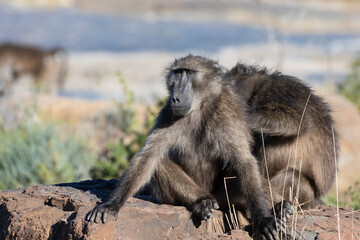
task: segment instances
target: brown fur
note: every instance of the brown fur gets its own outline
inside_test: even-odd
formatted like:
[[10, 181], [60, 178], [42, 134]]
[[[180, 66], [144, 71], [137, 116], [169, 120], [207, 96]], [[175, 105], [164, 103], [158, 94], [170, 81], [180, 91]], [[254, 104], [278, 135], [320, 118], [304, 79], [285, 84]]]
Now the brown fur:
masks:
[[65, 78], [67, 65], [66, 54], [64, 50], [60, 48], [55, 48], [50, 50], [46, 50], [35, 47], [13, 44], [4, 44], [0, 46], [0, 76], [2, 84], [2, 92], [8, 90], [14, 82], [16, 80], [20, 77], [26, 75], [30, 75], [38, 86], [43, 86], [49, 92], [53, 92], [63, 87]]
[[[319, 97], [315, 95], [309, 87], [294, 77], [283, 75], [278, 72], [270, 73], [265, 69], [239, 64], [226, 73], [225, 80], [240, 90], [239, 95], [246, 100], [249, 106], [248, 114], [250, 127], [253, 131], [255, 138], [254, 154], [259, 162], [261, 174], [264, 178], [264, 186], [268, 186], [265, 165], [265, 156], [267, 160], [270, 180], [272, 186], [275, 204], [284, 199], [294, 201], [295, 196], [298, 202], [303, 205], [302, 208], [311, 208], [321, 203], [321, 197], [327, 193], [334, 180], [336, 167], [332, 131], [333, 122], [328, 105]], [[261, 131], [263, 132], [265, 145], [265, 155], [262, 143]], [[336, 152], [338, 152], [337, 137], [335, 132]], [[299, 130], [303, 111], [304, 116]], [[267, 188], [268, 200], [271, 198]], [[271, 206], [269, 200], [267, 206]], [[305, 107], [308, 98], [308, 103]]]
[[[101, 220], [105, 222], [108, 214], [115, 215], [127, 199], [138, 191], [141, 187], [150, 182], [159, 201], [167, 203], [186, 206], [191, 210], [194, 216], [207, 220], [211, 215], [211, 210], [219, 208], [226, 209], [226, 205], [223, 178], [236, 176], [236, 180], [232, 181], [228, 187], [231, 194], [231, 201], [240, 210], [244, 212], [250, 212], [252, 221], [254, 221], [256, 231], [270, 239], [276, 238], [275, 222], [267, 207], [259, 167], [256, 160], [251, 152], [252, 140], [252, 134], [247, 124], [245, 103], [230, 84], [224, 83], [222, 79], [223, 73], [216, 62], [200, 57], [190, 56], [177, 60], [169, 67], [167, 77], [167, 87], [169, 91], [169, 99], [159, 114], [155, 125], [149, 135], [144, 146], [132, 160], [131, 164], [124, 174], [109, 200], [98, 206], [87, 215], [86, 220], [97, 222]], [[175, 112], [178, 102], [183, 103], [181, 111]]]

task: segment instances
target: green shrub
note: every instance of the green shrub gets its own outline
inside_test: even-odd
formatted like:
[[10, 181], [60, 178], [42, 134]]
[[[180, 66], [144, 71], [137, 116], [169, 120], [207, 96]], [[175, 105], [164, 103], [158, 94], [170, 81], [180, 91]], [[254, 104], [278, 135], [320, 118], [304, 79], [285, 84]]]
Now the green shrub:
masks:
[[[351, 71], [346, 78], [343, 83], [338, 85], [338, 91], [351, 101], [357, 105], [360, 110], [360, 54], [353, 62]], [[354, 205], [354, 209], [360, 209], [360, 181], [357, 181], [354, 186], [350, 186], [348, 190], [345, 192], [345, 196], [341, 197], [344, 199], [339, 200], [339, 205], [344, 206], [352, 207]], [[332, 196], [328, 196], [326, 199], [329, 204], [336, 204], [336, 198]]]
[[48, 124], [40, 125], [32, 121], [28, 121], [15, 129], [10, 130], [0, 129], [0, 189], [5, 189], [23, 187], [34, 184], [52, 184], [62, 182], [77, 181], [89, 177], [89, 170], [94, 158], [86, 144], [73, 137], [64, 135], [62, 131], [54, 125]]
[[347, 207], [348, 206], [352, 207], [353, 205], [355, 210], [360, 210], [360, 180], [358, 181], [357, 181], [353, 187], [351, 185], [349, 188], [346, 192], [345, 194], [348, 199], [350, 199], [352, 200], [347, 203]]
[[119, 76], [120, 82], [123, 88], [125, 99], [123, 103], [117, 103], [117, 110], [115, 114], [107, 115], [106, 117], [107, 121], [121, 129], [122, 135], [118, 142], [108, 144], [105, 149], [100, 155], [90, 173], [92, 178], [100, 178], [105, 179], [118, 178], [121, 172], [125, 170], [129, 164], [130, 161], [133, 157], [141, 148], [144, 144], [147, 136], [155, 122], [156, 117], [161, 107], [164, 103], [164, 99], [159, 100], [155, 106], [148, 106], [145, 115], [145, 120], [141, 122], [138, 121], [136, 117], [134, 93], [128, 89], [124, 79], [120, 73]]
[[354, 102], [358, 107], [360, 110], [360, 54], [357, 59], [355, 59], [352, 65], [352, 69], [351, 72], [346, 78], [342, 84], [339, 84], [338, 88], [341, 94], [342, 94], [347, 97], [350, 101]]
[[[339, 207], [354, 207], [354, 210], [360, 210], [360, 180], [359, 180], [352, 186], [350, 186], [343, 196], [339, 196]], [[329, 205], [333, 205], [336, 206], [336, 198], [337, 197], [332, 194], [328, 194], [324, 199], [325, 203]]]

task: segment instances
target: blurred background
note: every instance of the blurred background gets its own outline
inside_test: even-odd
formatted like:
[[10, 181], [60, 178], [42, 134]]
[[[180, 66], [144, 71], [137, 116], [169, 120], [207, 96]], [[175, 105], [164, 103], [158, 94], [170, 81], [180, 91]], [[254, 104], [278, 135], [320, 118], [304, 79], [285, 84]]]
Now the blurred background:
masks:
[[[239, 61], [249, 64], [258, 64], [300, 78], [310, 85], [331, 104], [343, 151], [339, 157], [339, 187], [341, 204], [360, 207], [360, 116], [360, 2], [356, 0], [289, 0], [221, 0], [173, 1], [155, 0], [0, 0], [0, 189], [16, 188], [41, 183], [49, 184], [95, 178], [117, 178], [130, 159], [141, 146], [166, 95], [164, 83], [164, 69], [176, 58], [192, 53], [218, 60], [221, 65], [230, 68]], [[325, 200], [329, 203], [334, 203], [335, 186]]]

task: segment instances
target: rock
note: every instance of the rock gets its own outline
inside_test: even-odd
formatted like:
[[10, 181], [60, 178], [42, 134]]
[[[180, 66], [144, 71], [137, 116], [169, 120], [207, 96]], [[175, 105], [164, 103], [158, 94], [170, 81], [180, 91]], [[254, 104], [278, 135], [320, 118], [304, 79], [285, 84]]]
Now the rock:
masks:
[[[223, 215], [220, 211], [215, 211], [213, 217], [207, 222], [195, 223], [191, 220], [189, 212], [184, 207], [155, 204], [149, 196], [140, 196], [129, 199], [119, 213], [116, 221], [110, 221], [105, 224], [97, 224], [84, 221], [85, 215], [99, 202], [106, 198], [115, 185], [117, 180], [91, 180], [77, 183], [59, 184], [54, 186], [46, 185], [37, 185], [22, 189], [0, 191], [0, 239], [103, 239], [185, 239], [189, 240], [208, 239], [251, 239], [246, 231], [239, 229], [224, 233], [227, 227]], [[317, 235], [317, 239], [337, 239], [337, 213], [335, 207], [323, 206], [317, 209], [300, 212], [293, 216], [294, 224], [291, 218], [288, 222], [289, 233], [293, 228], [306, 239], [314, 239]], [[351, 209], [340, 209], [340, 227], [342, 239], [360, 238], [360, 213], [351, 211]]]
[[0, 239], [81, 239], [85, 238], [98, 239], [181, 239], [198, 234], [204, 234], [208, 232], [223, 232], [222, 212], [217, 211], [211, 220], [202, 223], [198, 227], [194, 225], [186, 208], [168, 205], [158, 205], [142, 197], [132, 198], [127, 202], [118, 215], [117, 221], [111, 221], [105, 224], [95, 224], [84, 221], [85, 216], [97, 203], [106, 198], [116, 183], [116, 180], [107, 181], [101, 180], [94, 180], [77, 183], [61, 184], [55, 186], [43, 185], [32, 186], [24, 189], [9, 190], [0, 192]]
[[[340, 229], [340, 233], [341, 239], [360, 239], [360, 213], [349, 208], [339, 208], [339, 220], [337, 217], [337, 211], [336, 207], [323, 205], [316, 209], [306, 210], [302, 212], [299, 212], [293, 216], [288, 222], [288, 232], [292, 232], [291, 229], [296, 229], [297, 233], [302, 235], [306, 239], [321, 239], [325, 240], [330, 239], [338, 239], [338, 229]], [[338, 227], [338, 219], [340, 223]]]

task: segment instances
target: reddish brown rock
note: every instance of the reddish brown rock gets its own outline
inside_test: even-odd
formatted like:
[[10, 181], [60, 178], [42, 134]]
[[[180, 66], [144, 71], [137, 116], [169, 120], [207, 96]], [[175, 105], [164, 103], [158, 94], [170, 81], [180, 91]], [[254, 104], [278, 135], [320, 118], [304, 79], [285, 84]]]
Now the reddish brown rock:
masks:
[[[190, 218], [189, 212], [183, 207], [167, 205], [161, 205], [151, 202], [150, 199], [132, 198], [128, 201], [118, 214], [118, 219], [104, 224], [95, 224], [84, 221], [85, 214], [98, 202], [106, 198], [115, 184], [116, 180], [106, 181], [98, 180], [76, 183], [62, 184], [55, 186], [41, 185], [20, 189], [4, 191], [0, 191], [0, 239], [103, 239], [129, 239], [133, 240], [142, 239], [185, 239], [189, 240], [208, 239], [251, 239], [244, 230], [234, 230], [228, 233], [223, 233], [225, 229], [222, 213], [217, 211], [211, 219], [196, 226]], [[293, 228], [306, 239], [314, 239], [317, 235], [318, 239], [337, 239], [337, 217], [336, 208], [324, 206], [318, 209], [298, 213], [292, 229], [292, 220], [288, 222], [289, 233]], [[340, 209], [340, 221], [341, 239], [360, 239], [360, 213], [345, 209]]]
[[95, 180], [90, 181], [52, 186], [44, 185], [32, 186], [25, 189], [19, 189], [0, 192], [0, 239], [82, 239], [86, 238], [97, 239], [183, 239], [188, 237], [215, 231], [222, 233], [224, 230], [221, 212], [216, 212], [211, 220], [195, 227], [186, 208], [168, 205], [161, 205], [137, 198], [131, 198], [120, 211], [117, 221], [111, 221], [105, 224], [95, 224], [84, 221], [85, 215], [98, 202], [107, 197], [116, 182], [115, 180], [109, 181]]
[[[341, 239], [360, 239], [360, 213], [357, 211], [353, 211], [350, 209], [339, 208], [339, 219], [338, 216], [336, 207], [332, 206], [325, 206], [325, 205], [316, 209], [308, 210], [301, 212], [294, 216], [289, 222], [289, 230], [291, 233], [291, 225], [299, 233], [303, 235], [308, 236], [315, 234], [318, 235], [316, 239], [321, 239], [325, 240], [332, 239], [339, 239], [338, 229], [340, 229], [340, 235]], [[313, 237], [308, 239], [314, 239]]]

